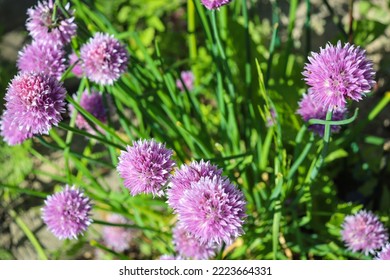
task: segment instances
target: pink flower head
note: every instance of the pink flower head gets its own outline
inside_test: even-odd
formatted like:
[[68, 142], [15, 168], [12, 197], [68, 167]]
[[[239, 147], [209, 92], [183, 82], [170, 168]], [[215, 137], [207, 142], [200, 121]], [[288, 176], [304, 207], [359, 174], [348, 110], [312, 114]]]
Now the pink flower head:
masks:
[[58, 239], [77, 239], [77, 235], [82, 234], [88, 227], [92, 221], [90, 218], [91, 202], [89, 198], [80, 190], [75, 188], [74, 186], [70, 187], [67, 184], [61, 192], [49, 196], [45, 201], [45, 205], [42, 209], [42, 218], [49, 229]]
[[195, 259], [196, 260], [208, 259], [214, 257], [216, 252], [217, 246], [214, 244], [201, 243], [200, 241], [191, 234], [179, 223], [175, 227], [173, 230], [173, 242], [176, 250], [182, 257]]
[[[81, 96], [80, 102], [80, 106], [90, 113], [96, 118], [102, 122], [106, 122], [106, 110], [104, 105], [103, 98], [102, 94], [94, 90], [93, 89], [89, 95], [88, 91], [84, 91]], [[83, 116], [78, 112], [75, 123], [78, 128], [84, 129], [90, 133], [95, 134], [94, 130]], [[74, 112], [74, 108], [71, 104], [69, 107], [70, 111]], [[75, 94], [74, 99], [77, 100], [77, 96]]]
[[53, 125], [57, 125], [62, 119], [61, 113], [65, 112], [65, 98], [66, 92], [61, 83], [53, 77], [43, 73], [25, 72], [14, 77], [9, 86], [5, 97], [6, 103], [6, 108], [8, 116], [12, 121], [12, 126], [23, 134], [27, 135], [38, 134], [47, 134]]
[[[103, 236], [104, 242], [108, 247], [117, 252], [121, 253], [130, 248], [130, 242], [133, 237], [132, 230], [128, 228], [117, 226], [105, 226], [103, 229]], [[113, 214], [108, 217], [108, 222], [116, 224], [128, 224], [131, 222], [122, 216], [117, 214]]]
[[[182, 71], [180, 75], [181, 76], [181, 80], [179, 79], [176, 80], [176, 85], [180, 91], [185, 91], [185, 89], [186, 87], [188, 91], [192, 91], [193, 87], [194, 80], [194, 76], [192, 72], [190, 71]], [[184, 82], [184, 86], [182, 82], [182, 80]]]
[[172, 159], [173, 150], [166, 149], [164, 144], [158, 143], [153, 140], [145, 140], [133, 141], [133, 146], [127, 146], [127, 151], [122, 151], [119, 160], [117, 168], [120, 175], [124, 180], [124, 186], [130, 190], [130, 192], [133, 196], [140, 193], [151, 193], [158, 196], [164, 195], [162, 189], [170, 177], [170, 173], [175, 165], [175, 163]]
[[80, 78], [83, 77], [84, 73], [81, 62], [79, 59], [79, 58], [75, 52], [72, 52], [69, 56], [69, 65], [73, 67], [71, 71], [75, 76]]
[[42, 72], [46, 74], [51, 75], [55, 77], [59, 80], [66, 69], [65, 61], [65, 53], [61, 46], [57, 44], [54, 44], [50, 41], [35, 41], [30, 44], [26, 46], [20, 51], [17, 63], [18, 69], [22, 72]]
[[358, 214], [346, 216], [343, 224], [341, 233], [343, 241], [345, 242], [347, 247], [354, 252], [361, 251], [367, 255], [369, 253], [373, 254], [375, 250], [379, 249], [385, 245], [389, 237], [387, 232], [383, 224], [379, 221], [378, 217], [371, 212], [369, 212], [362, 210], [357, 213]]
[[224, 5], [228, 4], [233, 0], [201, 0], [202, 3], [206, 8], [210, 10], [217, 9]]
[[[301, 116], [303, 120], [307, 122], [311, 119], [315, 119], [326, 120], [327, 108], [323, 107], [313, 100], [313, 95], [309, 90], [309, 94], [304, 94], [299, 104], [299, 108], [297, 112]], [[334, 107], [332, 115], [332, 120], [337, 121], [345, 119], [347, 112], [347, 107]], [[325, 128], [325, 126], [320, 124], [309, 125], [309, 129], [318, 135], [323, 136]], [[331, 125], [331, 132], [338, 132], [342, 127], [338, 125]]]
[[21, 131], [19, 129], [16, 125], [13, 124], [13, 119], [12, 115], [10, 118], [8, 111], [5, 111], [2, 116], [1, 120], [0, 121], [0, 134], [4, 139], [5, 142], [9, 145], [15, 145], [20, 144], [33, 136], [31, 132]]
[[86, 44], [81, 47], [80, 54], [83, 63], [83, 67], [85, 74], [90, 80], [103, 85], [109, 84], [110, 86], [115, 81], [127, 70], [127, 66], [129, 55], [125, 47], [116, 39], [112, 35], [100, 33], [98, 32]]
[[377, 253], [377, 257], [374, 259], [381, 260], [390, 260], [390, 243], [388, 243]]
[[210, 164], [210, 162], [204, 162], [202, 159], [200, 162], [192, 161], [189, 165], [183, 164], [180, 169], [177, 170], [171, 180], [170, 186], [167, 192], [168, 196], [168, 201], [169, 206], [176, 210], [183, 195], [184, 191], [191, 188], [191, 184], [197, 182], [204, 177], [208, 177], [221, 176], [222, 172], [222, 169], [220, 169], [215, 165]]
[[340, 41], [334, 46], [328, 43], [325, 49], [320, 48], [320, 53], [312, 53], [312, 56], [308, 58], [310, 62], [305, 65], [303, 74], [306, 82], [312, 89], [313, 95], [313, 99], [317, 104], [321, 104], [326, 109], [336, 107], [344, 107], [348, 99], [357, 101], [361, 100], [365, 93], [369, 92], [375, 83], [374, 78], [375, 73], [373, 69], [373, 64], [366, 56], [365, 51], [348, 43], [343, 46]]
[[202, 243], [213, 244], [220, 244], [223, 242], [228, 245], [232, 243], [234, 239], [243, 234], [242, 227], [246, 216], [245, 211], [246, 202], [242, 193], [226, 178], [222, 178], [218, 175], [213, 177], [203, 177], [197, 182], [191, 184], [191, 188], [185, 190], [177, 208], [178, 218], [186, 230]]
[[[66, 44], [70, 42], [72, 37], [76, 35], [77, 26], [74, 22], [73, 11], [69, 10], [70, 6], [69, 3], [64, 7], [68, 15], [64, 15], [59, 7], [50, 0], [48, 1], [42, 1], [37, 3], [39, 4], [27, 10], [28, 18], [26, 24], [27, 29], [34, 40], [38, 41], [51, 42], [59, 44]], [[53, 20], [54, 9], [55, 11], [55, 16]]]

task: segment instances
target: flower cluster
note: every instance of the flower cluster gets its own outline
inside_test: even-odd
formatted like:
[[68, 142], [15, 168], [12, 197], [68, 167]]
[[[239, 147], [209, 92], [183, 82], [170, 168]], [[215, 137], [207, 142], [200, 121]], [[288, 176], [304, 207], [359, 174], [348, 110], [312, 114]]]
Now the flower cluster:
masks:
[[190, 71], [182, 71], [180, 74], [180, 79], [177, 79], [176, 81], [176, 85], [179, 90], [183, 92], [187, 89], [188, 91], [192, 91], [192, 90], [194, 86], [194, 76], [192, 72]]
[[152, 139], [153, 140], [145, 140], [133, 141], [133, 146], [127, 146], [127, 150], [122, 152], [119, 158], [117, 169], [120, 175], [124, 180], [124, 186], [129, 189], [132, 195], [136, 195], [140, 193], [150, 193], [157, 196], [162, 196], [163, 192], [162, 188], [167, 184], [171, 172], [176, 163], [171, 159], [173, 152], [165, 147], [165, 145], [158, 143]]
[[377, 254], [377, 255], [376, 259], [379, 260], [390, 260], [390, 243], [387, 243]]
[[75, 186], [69, 187], [67, 184], [61, 192], [49, 196], [45, 201], [45, 205], [42, 209], [42, 217], [49, 230], [57, 237], [60, 239], [75, 239], [86, 230], [93, 220], [90, 217], [90, 211], [92, 207], [91, 201], [81, 190], [74, 187]]
[[11, 82], [5, 97], [6, 103], [6, 110], [2, 117], [1, 126], [1, 133], [5, 140], [10, 145], [20, 144], [26, 139], [31, 137], [36, 134], [47, 134], [50, 129], [53, 125], [57, 125], [62, 118], [61, 113], [65, 112], [65, 103], [64, 101], [66, 92], [61, 83], [53, 77], [46, 74], [33, 72], [26, 72], [16, 76]]
[[382, 248], [385, 245], [389, 238], [388, 234], [383, 224], [379, 221], [378, 217], [371, 212], [369, 212], [362, 210], [357, 213], [358, 214], [346, 216], [343, 224], [341, 233], [343, 241], [344, 241], [349, 249], [354, 252], [360, 251], [366, 254], [370, 253], [373, 254], [375, 250]]
[[222, 6], [230, 3], [233, 0], [201, 0], [202, 3], [207, 9], [212, 10], [218, 9]]
[[174, 210], [177, 213], [180, 227], [184, 229], [190, 237], [195, 239], [206, 248], [218, 246], [223, 243], [230, 244], [235, 239], [243, 233], [242, 227], [246, 216], [245, 211], [246, 202], [243, 195], [226, 177], [222, 176], [222, 170], [213, 165], [208, 162], [200, 161], [202, 162], [193, 162], [189, 165], [184, 165], [173, 175], [168, 193], [168, 203]]

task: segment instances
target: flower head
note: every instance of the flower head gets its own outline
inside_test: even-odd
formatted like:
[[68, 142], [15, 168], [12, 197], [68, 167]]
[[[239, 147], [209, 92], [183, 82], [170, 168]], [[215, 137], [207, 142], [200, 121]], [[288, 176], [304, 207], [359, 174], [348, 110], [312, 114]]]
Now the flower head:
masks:
[[151, 193], [160, 197], [163, 193], [162, 188], [167, 182], [170, 176], [170, 173], [175, 165], [175, 162], [171, 159], [173, 154], [172, 150], [166, 149], [164, 144], [158, 143], [153, 140], [141, 140], [134, 142], [133, 140], [133, 146], [127, 146], [127, 151], [122, 151], [119, 160], [117, 168], [120, 175], [124, 180], [124, 186], [129, 189], [131, 194], [134, 195], [141, 193]]
[[215, 9], [217, 9], [224, 5], [228, 4], [233, 0], [201, 0], [202, 4], [208, 9], [210, 10]]
[[196, 238], [191, 234], [179, 223], [173, 230], [173, 242], [176, 250], [182, 257], [196, 259], [198, 260], [207, 259], [214, 257], [216, 252], [217, 246], [214, 244], [202, 243]]
[[[326, 120], [327, 110], [325, 107], [318, 105], [318, 103], [313, 100], [313, 95], [309, 90], [309, 94], [304, 94], [299, 104], [299, 108], [297, 112], [302, 118], [306, 122], [311, 119], [315, 119]], [[334, 107], [332, 114], [332, 121], [337, 121], [345, 119], [347, 112], [347, 107]], [[309, 129], [321, 136], [324, 134], [325, 126], [320, 124], [314, 124], [309, 126]], [[331, 132], [338, 132], [342, 127], [338, 125], [331, 125]]]
[[181, 166], [181, 168], [177, 170], [171, 180], [170, 187], [167, 192], [168, 196], [168, 205], [174, 209], [178, 208], [179, 201], [182, 197], [185, 190], [191, 188], [191, 184], [199, 181], [203, 177], [208, 177], [221, 176], [222, 172], [222, 169], [220, 169], [215, 165], [210, 164], [210, 162], [204, 162], [202, 159], [200, 162], [192, 161], [189, 165], [185, 164]]
[[75, 76], [81, 78], [84, 74], [84, 72], [82, 68], [81, 62], [79, 59], [79, 58], [75, 52], [72, 52], [69, 56], [69, 65], [73, 67], [71, 71]]
[[42, 217], [45, 223], [53, 234], [60, 239], [77, 239], [77, 236], [85, 231], [92, 222], [90, 218], [91, 202], [89, 198], [80, 190], [74, 187], [75, 186], [69, 187], [67, 184], [61, 192], [49, 196], [45, 201], [45, 205], [42, 209]]
[[366, 56], [365, 51], [348, 43], [342, 46], [340, 40], [335, 47], [329, 43], [324, 49], [320, 48], [320, 53], [312, 53], [312, 56], [308, 58], [310, 62], [305, 65], [303, 74], [305, 78], [306, 83], [312, 88], [314, 101], [324, 106], [326, 110], [330, 107], [344, 107], [347, 100], [350, 99], [357, 101], [361, 100], [365, 93], [369, 92], [375, 83], [374, 78], [375, 73], [373, 69], [373, 64]]
[[[131, 229], [117, 226], [105, 226], [103, 229], [103, 235], [104, 243], [110, 248], [115, 251], [120, 253], [130, 248], [130, 242], [133, 236]], [[118, 224], [128, 224], [131, 222], [122, 216], [117, 214], [113, 214], [108, 217], [108, 222]]]
[[191, 183], [191, 188], [185, 190], [177, 208], [178, 218], [186, 230], [202, 243], [214, 244], [212, 243], [220, 244], [224, 242], [229, 245], [232, 241], [243, 233], [242, 227], [246, 216], [245, 211], [246, 202], [242, 193], [226, 178], [218, 176], [211, 177], [203, 177], [197, 182]]
[[382, 250], [378, 252], [376, 259], [379, 260], [390, 260], [390, 243], [388, 243], [381, 249]]
[[[80, 106], [90, 113], [96, 118], [102, 122], [106, 122], [106, 110], [104, 105], [103, 98], [102, 94], [96, 91], [92, 90], [90, 94], [88, 94], [88, 91], [84, 91], [81, 96], [80, 102]], [[81, 114], [77, 114], [75, 123], [78, 128], [87, 130], [90, 134], [95, 134], [94, 130], [91, 126]], [[70, 111], [74, 112], [74, 107], [70, 105], [69, 107]], [[74, 99], [77, 99], [77, 96], [74, 96]]]
[[59, 45], [48, 42], [39, 41], [35, 41], [30, 44], [24, 47], [19, 53], [17, 64], [19, 70], [23, 72], [28, 72], [32, 71], [37, 72], [42, 72], [46, 74], [51, 75], [59, 79], [66, 70], [65, 59], [65, 53], [63, 49]]
[[8, 116], [12, 121], [12, 126], [17, 129], [22, 133], [26, 135], [37, 134], [47, 134], [53, 125], [57, 125], [62, 118], [61, 113], [65, 112], [65, 98], [66, 92], [62, 84], [53, 77], [43, 73], [25, 72], [14, 77], [9, 86], [5, 97], [6, 103], [6, 108]]
[[10, 114], [6, 111], [5, 111], [2, 116], [0, 122], [0, 134], [4, 139], [5, 142], [9, 145], [15, 145], [20, 144], [33, 136], [31, 132], [22, 131], [21, 132], [17, 126], [13, 125], [13, 116], [10, 117]]
[[69, 10], [70, 6], [69, 3], [64, 7], [68, 15], [64, 15], [59, 7], [50, 0], [40, 2], [35, 6], [27, 10], [28, 17], [26, 27], [32, 37], [38, 41], [51, 42], [65, 44], [69, 43], [72, 37], [76, 35], [77, 26], [74, 22], [73, 11]]
[[[193, 73], [190, 71], [182, 71], [180, 75], [181, 79], [181, 80], [179, 79], [176, 80], [176, 84], [177, 88], [181, 91], [185, 91], [185, 89], [186, 87], [188, 91], [191, 91], [193, 89], [194, 77]], [[182, 80], [184, 83], [184, 86], [182, 82]]]
[[368, 212], [364, 210], [362, 210], [357, 213], [358, 214], [346, 216], [343, 224], [341, 233], [343, 241], [345, 242], [348, 248], [354, 252], [361, 251], [366, 254], [371, 253], [385, 245], [388, 240], [388, 234], [383, 224], [379, 220], [372, 212]]
[[118, 79], [127, 69], [127, 64], [129, 55], [125, 47], [116, 39], [111, 35], [97, 32], [89, 41], [89, 42], [82, 46], [80, 50], [80, 56], [83, 64], [83, 68], [86, 76], [91, 80], [102, 85], [111, 84]]

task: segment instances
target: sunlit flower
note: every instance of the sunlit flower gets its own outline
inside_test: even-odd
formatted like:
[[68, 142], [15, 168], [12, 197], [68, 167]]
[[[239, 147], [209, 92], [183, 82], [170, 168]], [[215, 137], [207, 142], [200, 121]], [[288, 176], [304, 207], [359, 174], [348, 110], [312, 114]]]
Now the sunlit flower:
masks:
[[66, 68], [65, 61], [66, 63], [65, 53], [61, 46], [50, 42], [35, 41], [30, 44], [25, 46], [19, 53], [17, 64], [20, 71], [25, 72], [42, 72], [60, 79]]
[[9, 115], [8, 111], [5, 111], [2, 116], [0, 122], [0, 133], [4, 140], [8, 145], [17, 145], [32, 137], [34, 135], [30, 132], [26, 131], [20, 131], [18, 127], [14, 125], [13, 126], [13, 121], [14, 117]]
[[127, 146], [127, 150], [121, 152], [117, 169], [120, 175], [124, 180], [124, 186], [129, 189], [131, 194], [134, 195], [141, 193], [150, 193], [157, 196], [161, 196], [163, 194], [162, 187], [166, 185], [175, 164], [175, 163], [172, 159], [172, 150], [167, 149], [164, 144], [158, 143], [153, 140], [145, 140], [133, 141], [133, 146]]
[[320, 53], [312, 53], [312, 56], [308, 58], [310, 62], [305, 65], [303, 74], [306, 82], [312, 89], [314, 101], [327, 109], [335, 107], [344, 107], [348, 99], [357, 101], [361, 100], [364, 95], [369, 92], [375, 83], [374, 78], [375, 73], [373, 69], [373, 63], [367, 58], [364, 50], [347, 43], [343, 47], [340, 41], [334, 46], [328, 43], [325, 49], [320, 48]]
[[14, 77], [9, 86], [5, 97], [6, 103], [6, 108], [8, 116], [12, 121], [12, 126], [22, 133], [27, 135], [36, 134], [47, 134], [53, 125], [57, 125], [62, 119], [61, 113], [65, 112], [65, 98], [66, 92], [62, 84], [53, 77], [42, 73], [29, 72], [25, 72]]
[[176, 171], [171, 180], [170, 186], [167, 192], [168, 196], [168, 201], [169, 206], [175, 209], [177, 208], [179, 201], [182, 197], [183, 193], [186, 189], [190, 189], [192, 183], [197, 182], [203, 177], [208, 177], [221, 176], [222, 172], [222, 169], [220, 169], [215, 165], [210, 164], [210, 162], [204, 162], [202, 159], [200, 162], [194, 161], [189, 164], [190, 165], [184, 164]]
[[76, 35], [77, 26], [74, 21], [73, 10], [68, 9], [70, 8], [69, 3], [64, 7], [67, 15], [64, 15], [61, 9], [51, 0], [45, 1], [38, 2], [36, 6], [29, 8], [27, 12], [28, 16], [26, 27], [30, 34], [36, 41], [40, 41], [58, 43], [66, 44], [70, 42], [72, 37]]
[[373, 254], [375, 250], [382, 248], [388, 240], [388, 234], [383, 224], [379, 221], [378, 217], [371, 212], [363, 210], [354, 215], [350, 215], [346, 216], [343, 224], [341, 233], [343, 241], [344, 241], [348, 248], [354, 252], [361, 251], [367, 255], [369, 253]]
[[49, 196], [45, 201], [45, 205], [42, 209], [42, 218], [49, 229], [58, 239], [77, 239], [77, 236], [85, 232], [92, 221], [90, 218], [91, 201], [82, 191], [74, 187], [75, 186], [70, 187], [68, 185], [60, 192]]
[[127, 69], [128, 58], [129, 56], [125, 47], [116, 39], [111, 35], [97, 32], [89, 41], [89, 42], [82, 46], [80, 50], [80, 55], [83, 65], [83, 69], [85, 74], [90, 80], [102, 85], [111, 84], [118, 79]]
[[203, 177], [198, 181], [191, 184], [191, 188], [185, 190], [177, 208], [178, 218], [186, 230], [201, 242], [211, 244], [220, 244], [224, 242], [228, 244], [232, 243], [235, 239], [243, 233], [242, 227], [246, 216], [245, 211], [246, 202], [242, 193], [226, 178], [222, 178], [218, 175], [213, 177]]

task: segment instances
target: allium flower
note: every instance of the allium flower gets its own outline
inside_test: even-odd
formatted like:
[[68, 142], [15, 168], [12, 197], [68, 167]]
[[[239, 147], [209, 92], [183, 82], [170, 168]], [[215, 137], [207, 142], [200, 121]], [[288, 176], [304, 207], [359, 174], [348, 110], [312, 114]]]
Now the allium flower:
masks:
[[329, 43], [324, 49], [320, 48], [320, 53], [312, 53], [312, 56], [308, 58], [310, 62], [305, 65], [303, 74], [308, 85], [313, 89], [313, 100], [327, 109], [330, 107], [344, 107], [347, 100], [350, 99], [357, 101], [361, 100], [365, 93], [369, 92], [375, 83], [374, 78], [375, 73], [373, 69], [373, 64], [366, 56], [365, 51], [348, 43], [342, 46], [340, 40], [335, 47]]
[[[132, 230], [128, 228], [116, 226], [105, 226], [103, 229], [103, 235], [104, 243], [110, 248], [115, 251], [120, 253], [130, 248], [130, 242], [133, 237]], [[118, 224], [128, 224], [131, 222], [122, 216], [117, 214], [113, 214], [108, 217], [108, 222]]]
[[24, 134], [28, 135], [35, 134], [47, 134], [53, 125], [57, 125], [62, 118], [61, 113], [65, 112], [65, 98], [66, 92], [62, 84], [53, 77], [43, 73], [25, 72], [14, 77], [9, 86], [5, 97], [7, 113], [12, 121], [12, 126]]
[[[176, 80], [176, 85], [180, 91], [185, 91], [185, 86], [189, 92], [190, 91], [193, 89], [194, 77], [193, 73], [190, 71], [182, 71], [180, 75], [181, 76], [181, 80], [179, 79]], [[184, 82], [184, 86], [182, 82], [182, 80]]]
[[[302, 118], [306, 122], [312, 119], [317, 119], [326, 120], [327, 108], [323, 107], [313, 100], [313, 95], [309, 90], [310, 94], [304, 94], [299, 104], [299, 108], [297, 112]], [[347, 112], [347, 107], [334, 107], [332, 114], [332, 120], [337, 121], [345, 119]], [[324, 134], [325, 126], [320, 124], [309, 125], [309, 129], [321, 136]], [[331, 125], [331, 132], [338, 132], [342, 127], [338, 125]]]
[[46, 74], [51, 75], [59, 79], [66, 70], [65, 59], [65, 53], [60, 45], [49, 42], [35, 41], [30, 44], [24, 47], [19, 53], [17, 64], [19, 70], [23, 72], [42, 72]]
[[[66, 44], [70, 42], [72, 37], [76, 35], [77, 25], [74, 23], [73, 10], [69, 10], [70, 6], [69, 3], [64, 7], [69, 16], [63, 14], [60, 8], [54, 4], [52, 0], [39, 2], [36, 6], [28, 9], [27, 14], [29, 16], [26, 23], [26, 27], [30, 34], [35, 40], [40, 41], [59, 43]], [[55, 11], [55, 17], [53, 20], [54, 9]]]
[[[103, 98], [102, 94], [96, 91], [92, 90], [89, 95], [87, 90], [83, 92], [80, 100], [80, 106], [90, 113], [95, 117], [102, 122], [106, 122], [106, 110], [104, 106]], [[75, 123], [78, 128], [87, 130], [90, 134], [95, 134], [94, 130], [82, 115], [78, 112]], [[69, 108], [72, 113], [74, 111], [74, 107], [70, 104]], [[77, 96], [73, 98], [77, 100]]]
[[69, 64], [70, 66], [74, 65], [71, 71], [75, 76], [80, 78], [83, 77], [84, 73], [83, 69], [82, 68], [81, 62], [76, 54], [77, 53], [72, 52], [69, 56]]
[[210, 10], [215, 9], [217, 9], [224, 5], [228, 4], [233, 0], [201, 0], [202, 4], [208, 9]]
[[373, 254], [375, 250], [379, 249], [385, 245], [388, 240], [388, 234], [383, 224], [379, 221], [378, 217], [371, 212], [369, 212], [362, 210], [357, 213], [358, 214], [346, 216], [342, 228], [343, 228], [341, 232], [342, 238], [348, 248], [354, 252], [361, 251], [367, 255], [369, 253]]
[[382, 251], [378, 252], [376, 259], [379, 260], [390, 260], [390, 243], [388, 243], [380, 250]]
[[75, 186], [69, 187], [67, 184], [61, 192], [49, 196], [45, 201], [45, 205], [42, 209], [42, 218], [49, 229], [58, 239], [77, 239], [77, 236], [85, 231], [92, 222], [90, 218], [91, 202], [89, 198], [80, 190], [74, 187]]
[[179, 223], [175, 227], [173, 230], [173, 242], [176, 250], [182, 257], [194, 259], [198, 260], [207, 259], [214, 257], [216, 252], [217, 246], [214, 244], [202, 243], [196, 238], [191, 234]]
[[221, 176], [222, 172], [222, 169], [220, 169], [216, 166], [202, 160], [200, 162], [192, 161], [190, 165], [184, 164], [177, 170], [172, 178], [170, 183], [170, 187], [167, 192], [168, 196], [168, 203], [175, 211], [178, 206], [179, 201], [182, 197], [185, 190], [191, 188], [191, 184], [199, 181], [203, 177], [208, 177]]
[[97, 32], [89, 41], [89, 42], [82, 46], [80, 50], [80, 56], [82, 60], [85, 74], [90, 80], [102, 85], [111, 84], [119, 78], [127, 69], [128, 58], [129, 56], [125, 47], [116, 39], [111, 35]]
[[242, 193], [226, 178], [222, 178], [218, 176], [211, 177], [203, 177], [198, 182], [192, 183], [190, 189], [185, 190], [177, 208], [178, 217], [185, 229], [201, 242], [211, 244], [215, 243], [219, 245], [223, 242], [229, 245], [232, 241], [243, 233], [242, 227], [244, 222], [246, 202]]
[[27, 139], [33, 137], [32, 133], [24, 131], [20, 131], [18, 127], [14, 125], [13, 124], [13, 118], [9, 116], [8, 111], [5, 111], [2, 116], [1, 120], [0, 121], [0, 128], [1, 132], [0, 133], [4, 140], [8, 145], [15, 145], [20, 144], [23, 142]]
[[170, 173], [175, 165], [175, 163], [171, 158], [173, 153], [172, 150], [166, 149], [164, 144], [158, 143], [153, 140], [145, 140], [133, 141], [133, 146], [127, 146], [127, 151], [122, 151], [119, 160], [117, 168], [120, 175], [124, 180], [124, 186], [130, 190], [130, 192], [133, 196], [140, 193], [151, 193], [158, 196], [163, 195], [162, 187], [166, 184], [170, 176]]

